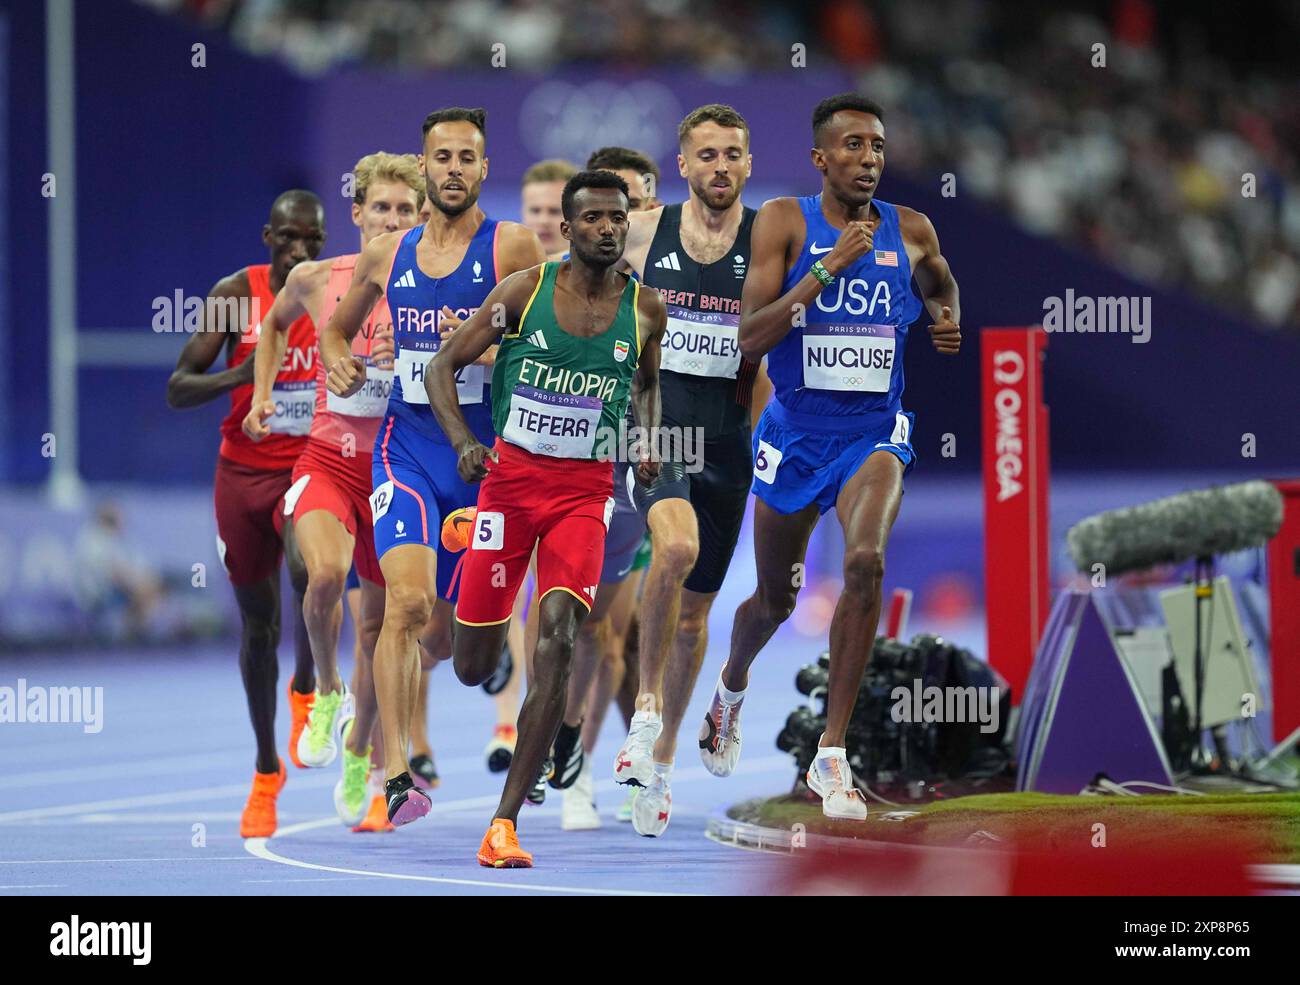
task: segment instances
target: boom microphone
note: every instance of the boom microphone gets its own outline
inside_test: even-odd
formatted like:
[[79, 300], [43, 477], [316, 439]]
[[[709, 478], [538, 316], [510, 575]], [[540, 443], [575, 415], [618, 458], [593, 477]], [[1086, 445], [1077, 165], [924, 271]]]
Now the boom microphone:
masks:
[[1079, 571], [1086, 572], [1099, 562], [1111, 576], [1260, 546], [1279, 532], [1283, 514], [1283, 498], [1273, 484], [1257, 480], [1171, 496], [1134, 507], [1104, 512], [1080, 521], [1068, 531], [1067, 542], [1072, 559]]

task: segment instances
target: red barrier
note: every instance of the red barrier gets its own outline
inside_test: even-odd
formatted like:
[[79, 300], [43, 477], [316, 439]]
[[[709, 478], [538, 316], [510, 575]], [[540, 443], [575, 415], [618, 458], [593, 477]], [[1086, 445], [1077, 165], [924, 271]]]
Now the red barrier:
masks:
[[990, 662], [1009, 682], [1015, 703], [1019, 703], [1049, 610], [1049, 457], [1048, 414], [1043, 398], [1042, 367], [1047, 338], [1041, 327], [983, 329], [981, 333], [981, 401], [985, 544], [985, 600], [987, 615], [987, 650]]
[[1267, 552], [1271, 639], [1270, 644], [1273, 697], [1273, 740], [1279, 742], [1300, 726], [1300, 479], [1274, 482], [1284, 498], [1283, 522], [1278, 534], [1269, 542]]

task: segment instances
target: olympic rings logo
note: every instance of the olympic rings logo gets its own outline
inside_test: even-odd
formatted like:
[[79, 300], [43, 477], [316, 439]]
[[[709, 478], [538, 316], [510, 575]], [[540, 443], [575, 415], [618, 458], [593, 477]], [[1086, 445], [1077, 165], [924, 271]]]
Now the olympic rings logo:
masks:
[[553, 453], [559, 450], [558, 445], [547, 443], [538, 443], [536, 447], [537, 451], [545, 453]]
[[684, 366], [689, 369], [703, 369], [705, 365], [703, 361], [698, 359], [689, 359], [684, 361]]
[[857, 386], [863, 385], [865, 382], [864, 378], [858, 377], [842, 377], [841, 382], [846, 385]]

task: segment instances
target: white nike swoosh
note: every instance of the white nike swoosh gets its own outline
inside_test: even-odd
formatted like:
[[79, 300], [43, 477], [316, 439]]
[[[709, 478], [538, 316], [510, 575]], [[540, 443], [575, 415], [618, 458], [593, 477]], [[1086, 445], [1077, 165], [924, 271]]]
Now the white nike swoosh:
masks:
[[815, 242], [809, 248], [810, 253], [817, 255], [828, 253], [832, 251], [834, 247], [820, 248], [820, 250]]

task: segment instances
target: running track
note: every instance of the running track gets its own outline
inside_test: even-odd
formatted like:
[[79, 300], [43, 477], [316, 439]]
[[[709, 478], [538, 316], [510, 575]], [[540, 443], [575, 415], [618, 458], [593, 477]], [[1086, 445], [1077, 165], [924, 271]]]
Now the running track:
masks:
[[[643, 839], [612, 817], [623, 791], [606, 778], [622, 737], [622, 719], [612, 710], [595, 755], [597, 801], [606, 825], [595, 832], [565, 832], [560, 829], [560, 792], [549, 790], [547, 804], [521, 814], [521, 841], [538, 859], [534, 870], [496, 871], [480, 867], [473, 856], [499, 796], [502, 776], [487, 773], [481, 751], [493, 724], [492, 703], [479, 688], [462, 687], [446, 665], [436, 669], [430, 695], [430, 732], [442, 781], [431, 816], [388, 835], [354, 835], [337, 821], [331, 800], [338, 769], [294, 770], [280, 798], [279, 830], [273, 839], [240, 839], [237, 822], [252, 777], [251, 737], [232, 643], [177, 653], [101, 652], [5, 661], [2, 683], [12, 686], [20, 674], [31, 684], [104, 687], [103, 731], [86, 735], [81, 725], [5, 724], [0, 749], [0, 893], [72, 895], [197, 894], [407, 894], [730, 893], [760, 891], [784, 860], [713, 843], [703, 836], [708, 815], [740, 799], [787, 790], [794, 774], [789, 758], [775, 750], [774, 738], [797, 698], [793, 672], [817, 652], [808, 642], [774, 643], [756, 666], [744, 721], [748, 741], [739, 772], [723, 781], [705, 773], [692, 740], [712, 689], [732, 611], [722, 609], [679, 748], [672, 825], [661, 839]], [[281, 700], [276, 733], [283, 757], [288, 733], [288, 710]], [[281, 686], [292, 671], [282, 643]], [[204, 825], [205, 846], [194, 847], [194, 825]], [[346, 637], [340, 653], [352, 652]]]
[[[594, 755], [597, 801], [606, 825], [592, 832], [561, 832], [558, 790], [539, 808], [525, 807], [520, 819], [521, 842], [537, 859], [533, 870], [494, 871], [480, 867], [473, 856], [499, 797], [503, 775], [488, 774], [481, 754], [494, 720], [492, 701], [478, 688], [460, 686], [447, 665], [436, 669], [430, 691], [430, 734], [441, 779], [431, 816], [388, 835], [354, 835], [337, 821], [331, 797], [338, 769], [291, 770], [278, 804], [280, 829], [273, 839], [246, 842], [238, 836], [238, 817], [249, 790], [254, 756], [234, 642], [164, 652], [98, 651], [0, 659], [0, 685], [87, 686], [104, 687], [104, 730], [92, 736], [79, 725], [0, 724], [0, 894], [111, 895], [152, 894], [535, 894], [652, 892], [728, 894], [762, 892], [780, 875], [787, 860], [710, 842], [704, 835], [708, 818], [740, 800], [787, 791], [793, 780], [793, 764], [773, 743], [789, 712], [801, 699], [794, 687], [795, 672], [822, 649], [833, 600], [823, 599], [820, 626], [798, 625], [818, 604], [810, 588], [791, 622], [782, 627], [754, 665], [744, 714], [745, 750], [738, 772], [724, 781], [704, 772], [694, 740], [727, 648], [734, 610], [755, 586], [750, 505], [730, 575], [712, 608], [708, 654], [679, 740], [672, 823], [663, 838], [646, 840], [612, 817], [624, 793], [606, 778], [626, 730], [613, 709]], [[908, 530], [955, 522], [944, 490], [917, 488], [892, 539], [905, 556]], [[843, 547], [836, 524], [825, 521], [812, 536], [809, 565], [835, 570]], [[963, 624], [921, 626], [978, 648], [984, 634], [979, 616]], [[287, 760], [288, 708], [281, 699], [276, 743]], [[351, 674], [352, 636], [346, 619], [340, 651], [343, 674]], [[281, 695], [291, 672], [288, 629], [281, 649]], [[204, 825], [204, 847], [194, 847], [196, 824]]]

